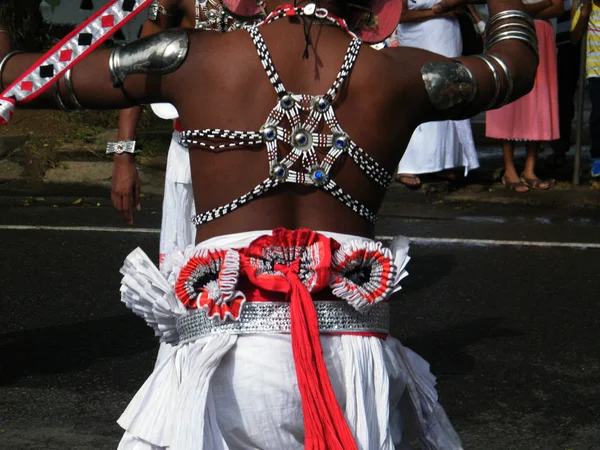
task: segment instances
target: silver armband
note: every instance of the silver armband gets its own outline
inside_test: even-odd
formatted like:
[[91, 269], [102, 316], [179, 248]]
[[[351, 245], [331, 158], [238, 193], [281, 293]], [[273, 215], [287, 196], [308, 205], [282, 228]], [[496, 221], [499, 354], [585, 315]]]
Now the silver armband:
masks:
[[117, 154], [128, 153], [135, 154], [135, 145], [136, 141], [120, 141], [118, 142], [108, 142], [106, 150], [106, 154], [116, 153]]
[[429, 97], [433, 105], [438, 109], [447, 109], [463, 102], [469, 102], [473, 100], [477, 93], [477, 83], [473, 74], [469, 69], [460, 63], [456, 62], [429, 62], [424, 65], [421, 70], [422, 77]]
[[121, 87], [126, 77], [132, 74], [144, 74], [159, 75], [171, 73], [181, 66], [187, 55], [189, 47], [189, 38], [187, 32], [180, 30], [170, 30], [144, 38], [114, 49], [109, 57], [109, 69], [115, 87]]
[[76, 110], [82, 110], [84, 109], [80, 103], [74, 91], [73, 83], [72, 78], [72, 67], [65, 72], [64, 78], [65, 86], [67, 90], [69, 100], [71, 104], [73, 104]]
[[6, 64], [11, 57], [17, 54], [22, 53], [21, 51], [12, 51], [8, 53], [4, 56], [4, 57], [0, 62], [0, 87], [2, 91], [5, 89], [4, 85], [2, 81], [2, 77], [4, 70]]

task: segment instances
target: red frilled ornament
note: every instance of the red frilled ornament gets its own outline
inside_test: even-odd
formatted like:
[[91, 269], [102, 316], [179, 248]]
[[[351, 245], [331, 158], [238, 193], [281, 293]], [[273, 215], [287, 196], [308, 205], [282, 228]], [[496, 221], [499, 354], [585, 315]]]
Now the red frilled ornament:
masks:
[[330, 280], [332, 251], [336, 250], [339, 246], [336, 242], [324, 236], [307, 229], [294, 230], [276, 229], [271, 235], [258, 238], [245, 249], [240, 250], [240, 264], [242, 273], [247, 276], [251, 283], [265, 290], [285, 293], [290, 303], [291, 339], [298, 385], [302, 400], [305, 434], [304, 448], [308, 450], [324, 449], [331, 450], [353, 450], [357, 448], [354, 439], [335, 396], [323, 357], [317, 317], [311, 294], [319, 291], [328, 286]]
[[359, 312], [366, 313], [377, 303], [386, 299], [390, 296], [394, 288], [398, 269], [394, 263], [392, 252], [388, 248], [384, 248], [380, 242], [369, 242], [364, 240], [356, 239], [345, 243], [333, 254], [331, 269], [331, 281], [330, 286], [334, 295], [345, 300]]
[[205, 309], [209, 318], [224, 321], [229, 318], [235, 320], [239, 319], [242, 308], [246, 300], [245, 295], [236, 289], [240, 268], [240, 261], [238, 252], [231, 250], [211, 250], [203, 249], [191, 257], [182, 268], [175, 284], [175, 292], [177, 296], [187, 309]]

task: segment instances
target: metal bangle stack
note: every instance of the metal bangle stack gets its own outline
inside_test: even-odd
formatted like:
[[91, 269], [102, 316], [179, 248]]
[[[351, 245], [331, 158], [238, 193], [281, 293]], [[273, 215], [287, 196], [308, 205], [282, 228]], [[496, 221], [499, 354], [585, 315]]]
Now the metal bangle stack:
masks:
[[[513, 79], [507, 64], [498, 56], [491, 52], [492, 47], [500, 42], [507, 40], [517, 40], [522, 42], [531, 49], [539, 60], [539, 50], [538, 43], [534, 21], [529, 14], [519, 10], [505, 10], [494, 15], [490, 19], [486, 27], [486, 37], [485, 50], [482, 55], [477, 55], [477, 57], [484, 61], [493, 76], [495, 84], [495, 95], [486, 110], [499, 108], [505, 105], [511, 101], [513, 92]], [[506, 85], [506, 91], [500, 101], [501, 86], [500, 81], [500, 69], [505, 77]]]

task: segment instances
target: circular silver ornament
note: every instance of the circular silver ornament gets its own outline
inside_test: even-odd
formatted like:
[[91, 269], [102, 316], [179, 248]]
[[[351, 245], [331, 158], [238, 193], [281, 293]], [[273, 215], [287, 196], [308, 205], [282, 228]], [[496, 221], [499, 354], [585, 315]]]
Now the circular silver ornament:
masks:
[[283, 96], [282, 96], [280, 100], [281, 105], [284, 109], [289, 110], [293, 108], [295, 104], [295, 101], [291, 95], [287, 94]]
[[328, 109], [330, 107], [330, 103], [326, 98], [319, 96], [321, 97], [317, 97], [313, 98], [313, 108], [317, 111], [321, 113], [325, 113]]
[[335, 134], [333, 135], [332, 146], [337, 149], [343, 149], [347, 148], [350, 141], [348, 135], [340, 133], [341, 134]]
[[291, 144], [294, 147], [301, 150], [307, 150], [312, 147], [312, 134], [306, 130], [301, 128], [297, 128], [293, 133], [293, 136]]
[[322, 186], [326, 184], [329, 180], [328, 174], [325, 171], [322, 167], [318, 166], [314, 166], [311, 170], [309, 176], [313, 183], [317, 186]]
[[276, 181], [285, 181], [288, 171], [287, 167], [281, 164], [277, 164], [272, 168], [271, 173], [271, 178]]
[[266, 126], [260, 129], [261, 132], [265, 141], [272, 141], [276, 139], [277, 135], [275, 127], [271, 126]]

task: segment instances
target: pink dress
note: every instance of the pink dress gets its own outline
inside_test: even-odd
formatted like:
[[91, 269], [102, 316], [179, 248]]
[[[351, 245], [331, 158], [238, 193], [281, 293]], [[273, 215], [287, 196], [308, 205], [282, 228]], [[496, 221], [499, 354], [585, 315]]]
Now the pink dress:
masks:
[[507, 140], [549, 141], [560, 138], [559, 128], [558, 87], [555, 35], [552, 25], [546, 21], [536, 20], [535, 25], [539, 43], [540, 61], [533, 90], [525, 96], [499, 109], [486, 112], [486, 137]]

